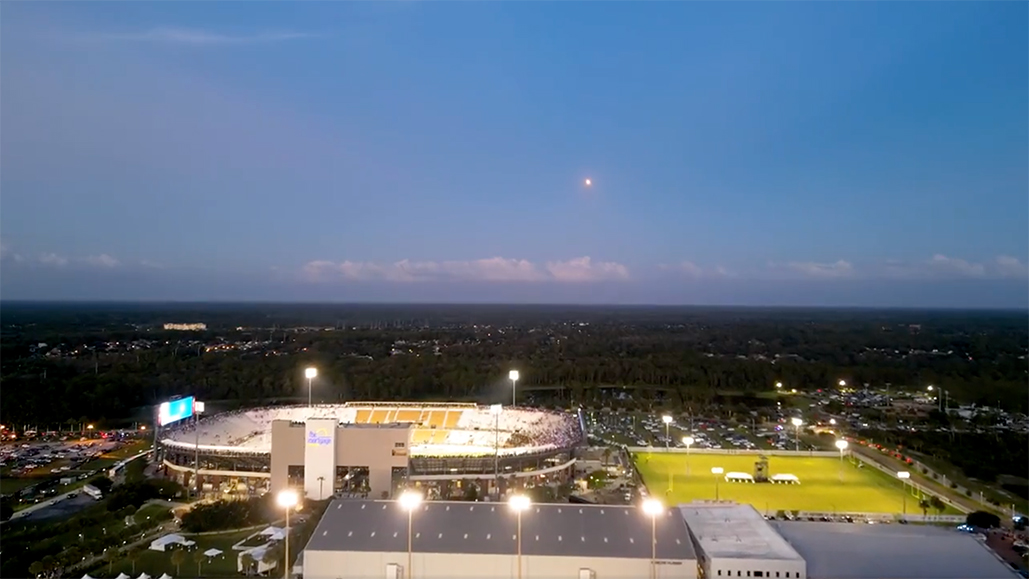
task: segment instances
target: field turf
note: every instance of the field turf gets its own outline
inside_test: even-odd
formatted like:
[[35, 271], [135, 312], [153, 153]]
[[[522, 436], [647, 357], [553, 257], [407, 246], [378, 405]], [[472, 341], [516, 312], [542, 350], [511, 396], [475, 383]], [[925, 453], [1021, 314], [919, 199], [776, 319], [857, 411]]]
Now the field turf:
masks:
[[[906, 496], [902, 482], [872, 467], [859, 468], [847, 458], [841, 466], [839, 458], [819, 457], [769, 456], [769, 474], [793, 474], [799, 478], [801, 484], [731, 483], [724, 481], [724, 474], [718, 477], [718, 494], [720, 499], [752, 504], [761, 513], [774, 514], [779, 510], [792, 511], [867, 513], [902, 513], [905, 495], [907, 514], [921, 514], [917, 499], [908, 488]], [[651, 495], [663, 500], [668, 505], [715, 498], [715, 476], [711, 472], [712, 467], [721, 467], [727, 472], [754, 473], [755, 455], [691, 454], [688, 459], [689, 475], [687, 475], [687, 456], [683, 454], [642, 453], [636, 454], [637, 466]], [[949, 507], [943, 514], [956, 514]], [[673, 474], [669, 493], [669, 473]], [[940, 514], [930, 509], [929, 514]]]

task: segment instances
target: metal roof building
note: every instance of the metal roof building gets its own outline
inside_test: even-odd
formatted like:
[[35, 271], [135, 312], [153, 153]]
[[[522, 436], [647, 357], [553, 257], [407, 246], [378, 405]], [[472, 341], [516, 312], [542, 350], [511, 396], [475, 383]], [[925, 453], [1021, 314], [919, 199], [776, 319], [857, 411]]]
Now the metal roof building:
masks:
[[775, 522], [776, 529], [806, 558], [810, 579], [1008, 579], [1018, 575], [1000, 560], [983, 544], [973, 536], [950, 529], [918, 525], [883, 525], [795, 522]]
[[[408, 564], [408, 512], [394, 501], [343, 500], [332, 502], [303, 552], [303, 572], [305, 579], [401, 579], [518, 578], [518, 518], [505, 503], [424, 502], [411, 513], [411, 556]], [[652, 530], [651, 519], [637, 507], [558, 504], [532, 505], [521, 516], [521, 577], [525, 579], [608, 579], [642, 578], [651, 576], [651, 531], [656, 535], [654, 569], [659, 579], [695, 579], [698, 575], [696, 555], [683, 520], [676, 509], [669, 509], [657, 517]]]
[[713, 579], [731, 577], [789, 579], [806, 579], [807, 569], [805, 560], [752, 506], [725, 502], [693, 503], [680, 505], [678, 509], [687, 526], [697, 551], [699, 564], [702, 568], [705, 577]]

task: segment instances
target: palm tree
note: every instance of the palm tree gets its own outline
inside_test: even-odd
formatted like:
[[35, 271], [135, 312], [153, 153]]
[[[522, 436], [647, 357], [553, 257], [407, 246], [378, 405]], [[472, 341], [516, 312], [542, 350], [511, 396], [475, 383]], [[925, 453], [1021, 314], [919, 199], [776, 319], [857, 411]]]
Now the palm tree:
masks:
[[182, 563], [186, 561], [186, 552], [180, 549], [175, 549], [172, 554], [170, 558], [172, 564], [176, 565], [176, 575], [180, 575], [180, 567]]
[[612, 452], [612, 447], [605, 447], [603, 451], [602, 460], [603, 458], [603, 466], [606, 467], [609, 463]]
[[938, 496], [934, 495], [930, 499], [930, 504], [932, 508], [936, 511], [938, 515], [943, 513], [946, 508], [945, 503]]
[[132, 549], [127, 553], [127, 557], [131, 563], [133, 576], [135, 575], [136, 567], [136, 561], [141, 557], [141, 552], [137, 549]]
[[109, 573], [113, 572], [113, 563], [118, 557], [118, 549], [111, 547], [109, 547], [103, 551], [103, 558], [108, 562], [109, 566]]
[[197, 564], [197, 573], [198, 577], [201, 576], [201, 567], [202, 563], [206, 561], [207, 557], [203, 552], [198, 549], [194, 552], [193, 557], [194, 560]]
[[923, 512], [923, 516], [926, 516], [928, 510], [931, 506], [931, 501], [923, 496], [919, 501], [919, 508], [921, 508]]

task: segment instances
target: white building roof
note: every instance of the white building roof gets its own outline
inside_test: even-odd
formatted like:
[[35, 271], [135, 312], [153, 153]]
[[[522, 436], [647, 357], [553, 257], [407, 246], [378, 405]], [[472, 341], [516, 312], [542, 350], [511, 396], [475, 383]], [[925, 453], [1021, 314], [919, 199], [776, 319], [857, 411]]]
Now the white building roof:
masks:
[[711, 559], [727, 558], [796, 561], [803, 563], [803, 558], [752, 506], [732, 503], [720, 502], [716, 503], [692, 503], [680, 505], [679, 509], [691, 533], [704, 555]]

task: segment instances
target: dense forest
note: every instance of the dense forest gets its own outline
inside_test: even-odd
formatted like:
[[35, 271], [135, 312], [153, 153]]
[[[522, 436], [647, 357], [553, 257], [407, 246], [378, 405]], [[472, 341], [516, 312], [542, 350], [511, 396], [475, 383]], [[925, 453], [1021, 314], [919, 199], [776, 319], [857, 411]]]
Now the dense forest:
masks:
[[[251, 402], [307, 397], [303, 368], [312, 364], [320, 370], [312, 391], [315, 400], [454, 400], [506, 401], [511, 394], [506, 372], [513, 367], [521, 371], [520, 389], [527, 393], [538, 387], [561, 387], [570, 403], [602, 403], [601, 385], [638, 387], [637, 399], [653, 397], [669, 404], [708, 405], [725, 391], [746, 393], [767, 390], [777, 381], [802, 391], [828, 387], [842, 379], [853, 385], [946, 388], [953, 403], [1001, 404], [1011, 410], [1026, 411], [1027, 349], [1029, 342], [1025, 312], [984, 312], [689, 308], [611, 308], [468, 306], [115, 305], [31, 305], [6, 303], [0, 306], [1, 421], [19, 424], [64, 424], [87, 420], [114, 425], [148, 417], [153, 404], [176, 395], [195, 395], [202, 400]], [[166, 332], [162, 322], [206, 322], [206, 332]], [[57, 355], [38, 346], [60, 347]]]

